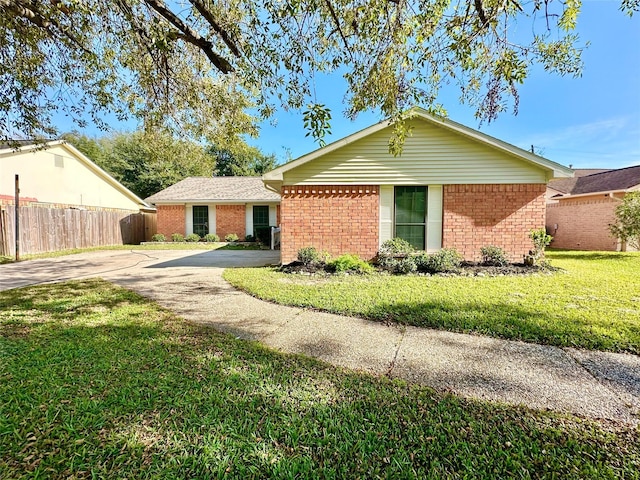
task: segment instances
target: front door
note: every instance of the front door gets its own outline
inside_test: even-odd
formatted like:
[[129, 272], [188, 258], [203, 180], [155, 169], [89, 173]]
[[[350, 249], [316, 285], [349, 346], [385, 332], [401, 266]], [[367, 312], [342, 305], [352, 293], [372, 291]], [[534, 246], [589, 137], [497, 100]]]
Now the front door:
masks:
[[195, 233], [202, 237], [209, 233], [209, 228], [208, 224], [209, 220], [208, 213], [208, 206], [193, 206], [193, 233]]

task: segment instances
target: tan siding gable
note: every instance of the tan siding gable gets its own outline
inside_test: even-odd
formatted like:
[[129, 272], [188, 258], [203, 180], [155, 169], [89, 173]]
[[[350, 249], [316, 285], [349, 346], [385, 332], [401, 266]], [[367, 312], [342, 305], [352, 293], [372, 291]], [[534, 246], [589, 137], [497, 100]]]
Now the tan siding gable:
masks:
[[388, 153], [388, 141], [391, 135], [390, 126], [284, 173], [284, 185], [386, 184], [399, 185], [450, 184], [546, 183], [547, 179], [544, 170], [484, 144], [435, 125], [417, 119], [414, 124], [413, 135], [406, 140], [402, 156], [394, 157]]

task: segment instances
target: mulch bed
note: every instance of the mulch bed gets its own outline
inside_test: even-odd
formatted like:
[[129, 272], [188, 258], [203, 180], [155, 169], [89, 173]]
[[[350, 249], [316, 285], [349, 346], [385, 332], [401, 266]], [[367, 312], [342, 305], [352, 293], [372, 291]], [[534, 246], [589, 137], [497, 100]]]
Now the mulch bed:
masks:
[[[490, 266], [475, 262], [463, 262], [460, 268], [455, 271], [443, 272], [431, 274], [418, 272], [411, 275], [434, 276], [477, 276], [481, 277], [485, 276], [489, 277], [502, 276], [519, 276], [535, 274], [552, 274], [562, 269], [548, 265], [544, 266], [531, 266], [521, 263], [511, 264], [504, 266]], [[323, 264], [304, 264], [298, 261], [295, 261], [280, 267], [280, 272], [291, 274], [320, 275], [327, 275], [336, 273]], [[379, 269], [380, 273], [386, 270]]]

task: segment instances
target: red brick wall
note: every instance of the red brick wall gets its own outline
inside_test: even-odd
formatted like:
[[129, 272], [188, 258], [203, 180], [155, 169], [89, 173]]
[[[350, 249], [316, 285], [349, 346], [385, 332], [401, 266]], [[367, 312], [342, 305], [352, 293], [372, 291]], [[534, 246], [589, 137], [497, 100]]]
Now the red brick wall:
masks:
[[173, 233], [186, 234], [186, 209], [185, 205], [157, 205], [157, 232], [165, 235], [169, 240]]
[[308, 246], [313, 246], [321, 250], [326, 250], [333, 256], [348, 253], [356, 254], [365, 259], [369, 259], [375, 256], [378, 250], [379, 210], [379, 186], [283, 186], [280, 211], [282, 228], [281, 233], [281, 260], [285, 264], [295, 260], [299, 249]]
[[596, 197], [587, 197], [565, 200], [559, 203], [547, 205], [547, 216], [546, 223], [548, 232], [554, 237], [551, 246], [557, 248], [584, 250], [596, 250], [615, 251], [618, 247], [617, 239], [613, 238], [609, 233], [608, 226], [615, 221], [614, 209], [619, 202], [603, 195]]
[[232, 233], [236, 234], [242, 242], [245, 239], [246, 235], [245, 205], [216, 205], [216, 233], [223, 242], [225, 236]]
[[468, 260], [480, 260], [480, 247], [491, 245], [499, 246], [507, 252], [511, 261], [520, 262], [532, 247], [529, 237], [530, 230], [545, 227], [545, 196], [546, 184], [482, 184], [480, 185], [445, 185], [443, 189], [443, 247], [455, 248]]

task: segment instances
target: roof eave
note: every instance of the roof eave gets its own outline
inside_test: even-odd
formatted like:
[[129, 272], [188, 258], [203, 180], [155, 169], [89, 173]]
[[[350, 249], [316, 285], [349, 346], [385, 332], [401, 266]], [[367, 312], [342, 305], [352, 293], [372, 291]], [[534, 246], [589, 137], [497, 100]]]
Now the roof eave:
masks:
[[169, 200], [167, 199], [151, 201], [149, 202], [155, 205], [165, 205], [188, 204], [193, 204], [197, 203], [204, 204], [225, 204], [270, 203], [281, 203], [280, 199], [249, 198], [243, 199], [226, 199], [222, 200], [207, 198], [195, 198], [193, 199], [177, 199]]
[[640, 184], [626, 189], [607, 190], [599, 191], [577, 194], [566, 194], [556, 197], [562, 199], [566, 199], [579, 198], [593, 196], [609, 196], [617, 194], [624, 194], [637, 191], [640, 191]]

